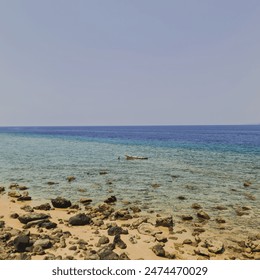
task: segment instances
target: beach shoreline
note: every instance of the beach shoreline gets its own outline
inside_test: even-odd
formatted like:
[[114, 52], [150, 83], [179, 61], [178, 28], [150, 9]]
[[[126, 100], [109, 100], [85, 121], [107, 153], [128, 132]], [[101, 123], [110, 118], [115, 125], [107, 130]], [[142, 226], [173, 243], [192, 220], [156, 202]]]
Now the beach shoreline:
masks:
[[[193, 205], [195, 215], [183, 215], [179, 218], [177, 213], [166, 215], [148, 211], [130, 203], [124, 207], [118, 208], [115, 196], [108, 197], [107, 202], [92, 205], [90, 200], [81, 200], [85, 203], [77, 203], [65, 208], [58, 208], [53, 206], [51, 201], [45, 201], [31, 200], [28, 191], [21, 191], [19, 184], [12, 184], [8, 187], [3, 187], [0, 196], [0, 259], [30, 259], [34, 260], [49, 259], [70, 259], [79, 260], [84, 259], [89, 260], [108, 259], [157, 260], [169, 259], [192, 260], [211, 260], [260, 259], [260, 235], [257, 229], [244, 232], [231, 228], [228, 221], [224, 219], [209, 217], [200, 205]], [[72, 217], [80, 219], [79, 225], [74, 223]], [[215, 227], [211, 227], [214, 218]], [[23, 237], [27, 243], [23, 246]], [[35, 214], [42, 216], [35, 219]], [[40, 209], [34, 208], [41, 205]], [[243, 218], [243, 214], [237, 218]]]

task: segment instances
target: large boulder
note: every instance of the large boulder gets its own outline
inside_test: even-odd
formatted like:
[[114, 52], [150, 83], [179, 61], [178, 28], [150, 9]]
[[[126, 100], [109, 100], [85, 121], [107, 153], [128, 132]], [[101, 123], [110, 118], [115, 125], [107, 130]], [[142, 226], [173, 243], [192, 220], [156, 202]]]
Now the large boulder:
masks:
[[66, 199], [61, 197], [57, 197], [57, 198], [51, 200], [51, 202], [53, 206], [53, 207], [58, 208], [67, 208], [71, 206], [72, 204], [70, 203], [72, 202]]
[[80, 213], [76, 215], [71, 217], [68, 222], [70, 223], [68, 224], [75, 226], [86, 225], [91, 223], [91, 218], [85, 214], [84, 213]]

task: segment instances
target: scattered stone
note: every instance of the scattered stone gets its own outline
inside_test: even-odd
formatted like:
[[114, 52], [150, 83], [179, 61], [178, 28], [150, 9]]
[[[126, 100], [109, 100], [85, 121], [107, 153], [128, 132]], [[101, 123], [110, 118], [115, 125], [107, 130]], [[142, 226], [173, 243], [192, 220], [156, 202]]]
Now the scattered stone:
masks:
[[165, 227], [173, 227], [174, 223], [173, 222], [172, 216], [169, 216], [165, 217], [161, 217], [156, 219], [156, 227], [160, 226]]
[[13, 219], [16, 219], [20, 216], [16, 213], [13, 213], [9, 216]]
[[216, 217], [216, 222], [219, 223], [226, 223], [226, 220], [224, 218], [218, 217], [217, 219]]
[[244, 184], [244, 187], [249, 187], [252, 183], [249, 181], [245, 181], [247, 182], [244, 182], [243, 186]]
[[29, 201], [33, 199], [29, 196], [21, 196], [17, 198], [17, 201]]
[[256, 197], [253, 195], [249, 193], [246, 193], [244, 194], [247, 199], [255, 201], [253, 200], [256, 200]]
[[52, 247], [52, 244], [48, 238], [44, 238], [46, 239], [40, 239], [36, 240], [34, 244], [32, 245], [35, 247], [39, 246], [40, 247], [44, 249], [47, 249]]
[[191, 239], [185, 239], [182, 244], [186, 244], [191, 245], [193, 243]]
[[40, 220], [48, 218], [49, 216], [43, 213], [32, 213], [30, 214], [26, 214], [18, 217], [18, 219], [21, 223], [26, 224], [32, 221]]
[[192, 208], [197, 210], [202, 209], [202, 206], [201, 205], [197, 203], [193, 203], [191, 207], [192, 207]]
[[0, 193], [4, 192], [5, 191], [5, 187], [0, 187]]
[[154, 252], [156, 256], [163, 257], [165, 257], [165, 251], [162, 245], [158, 244], [156, 244], [156, 245], [152, 247], [152, 251]]
[[68, 176], [67, 179], [68, 182], [71, 182], [76, 180], [76, 177], [72, 176]]
[[166, 235], [162, 234], [157, 234], [155, 235], [156, 241], [166, 243], [168, 240]]
[[222, 210], [220, 211], [224, 210], [227, 210], [228, 208], [224, 206], [218, 205], [220, 206], [213, 207], [217, 210]]
[[155, 188], [159, 188], [160, 186], [161, 185], [156, 183], [151, 185], [153, 186], [151, 187]]
[[46, 220], [48, 221], [44, 221], [38, 225], [42, 228], [49, 229], [53, 229], [57, 227], [57, 224], [53, 222]]
[[76, 215], [71, 217], [68, 222], [70, 223], [68, 224], [75, 226], [86, 225], [91, 223], [91, 218], [85, 214], [84, 213], [80, 213]]
[[30, 189], [28, 187], [24, 186], [17, 186], [17, 187], [20, 191]]
[[70, 201], [66, 199], [61, 197], [58, 197], [54, 199], [51, 199], [51, 204], [52, 202], [53, 207], [58, 208], [67, 208], [71, 206], [72, 205]]
[[122, 227], [117, 226], [113, 226], [108, 229], [108, 234], [109, 236], [113, 236], [123, 234], [128, 234], [128, 230], [123, 229]]
[[186, 197], [184, 196], [178, 196], [177, 198], [180, 200], [186, 200]]
[[8, 196], [9, 196], [13, 198], [17, 198], [21, 197], [21, 194], [19, 192], [15, 191], [10, 191], [9, 193], [8, 191]]
[[130, 209], [134, 212], [132, 213], [137, 213], [141, 212], [141, 209], [137, 206], [131, 206]]
[[81, 198], [80, 200], [80, 204], [81, 203], [85, 205], [89, 205], [93, 200], [88, 198]]
[[197, 216], [202, 219], [209, 220], [210, 218], [210, 217], [205, 211], [201, 209], [201, 211], [200, 209], [197, 213]]
[[103, 225], [104, 225], [104, 221], [101, 219], [94, 217], [96, 218], [92, 218], [93, 225], [99, 227]]
[[103, 245], [109, 243], [109, 238], [108, 237], [103, 235], [104, 236], [101, 236], [98, 242], [99, 245]]
[[137, 229], [140, 234], [147, 235], [156, 236], [154, 235], [159, 234], [163, 233], [152, 225], [148, 223], [143, 223], [139, 225]]
[[34, 212], [33, 208], [32, 207], [28, 205], [25, 205], [20, 208], [21, 209], [25, 211], [26, 212], [30, 212], [28, 213]]
[[206, 248], [199, 246], [198, 248], [194, 250], [195, 253], [202, 256], [209, 257], [210, 257], [210, 253], [209, 252]]
[[100, 256], [100, 260], [119, 260], [119, 255], [114, 252], [113, 253], [114, 245], [112, 244], [108, 244], [108, 245], [104, 247], [100, 250], [98, 252], [99, 258]]
[[126, 253], [125, 252], [121, 254], [120, 253], [119, 259], [122, 260], [130, 260], [130, 259]]
[[5, 224], [5, 221], [0, 221], [0, 228], [4, 228]]
[[113, 219], [120, 220], [125, 220], [132, 219], [132, 217], [129, 212], [128, 209], [121, 209], [117, 211], [116, 211], [113, 216], [115, 218]]
[[114, 196], [110, 196], [112, 197], [107, 198], [104, 202], [108, 204], [115, 203], [117, 200], [118, 199]]
[[51, 185], [60, 184], [52, 181], [48, 181], [47, 184], [49, 185]]
[[181, 217], [183, 221], [189, 221], [193, 219], [194, 218], [190, 215], [182, 215]]
[[113, 242], [113, 244], [114, 244], [121, 249], [126, 249], [127, 247], [126, 243], [121, 239], [120, 234], [116, 234], [118, 235], [115, 235]]
[[148, 221], [148, 218], [144, 217], [142, 217], [133, 222], [131, 226], [133, 229], [137, 229], [140, 224], [145, 223]]
[[32, 209], [41, 210], [47, 211], [51, 210], [51, 205], [49, 203], [45, 203], [38, 206], [36, 206]]
[[23, 252], [27, 249], [26, 248], [30, 246], [30, 239], [28, 235], [20, 235], [16, 237], [13, 242], [15, 250], [19, 252]]
[[101, 175], [105, 175], [109, 173], [106, 171], [100, 171], [99, 174]]
[[220, 241], [216, 240], [212, 238], [209, 238], [205, 240], [205, 245], [209, 252], [217, 254], [223, 253], [224, 249], [224, 244]]
[[67, 249], [75, 251], [77, 250], [77, 246], [75, 245], [73, 245]]

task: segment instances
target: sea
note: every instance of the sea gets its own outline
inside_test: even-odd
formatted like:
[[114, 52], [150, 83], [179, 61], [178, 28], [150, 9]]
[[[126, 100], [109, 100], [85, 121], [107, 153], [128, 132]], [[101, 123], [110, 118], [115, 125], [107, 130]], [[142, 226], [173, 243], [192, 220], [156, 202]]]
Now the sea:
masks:
[[[117, 196], [117, 207], [126, 207], [130, 203], [148, 211], [158, 213], [170, 213], [176, 216], [180, 216], [184, 214], [194, 214], [191, 204], [198, 203], [211, 215], [215, 217], [220, 214], [239, 226], [250, 227], [260, 227], [260, 202], [260, 125], [252, 125], [220, 126], [94, 126], [78, 127], [0, 127], [0, 184], [8, 187], [12, 183], [28, 186], [30, 194], [34, 200], [49, 200], [60, 195], [76, 203], [81, 198], [89, 198], [93, 200], [92, 205], [100, 203], [112, 195]], [[126, 160], [125, 155], [148, 157], [148, 160]], [[249, 207], [248, 213], [239, 217], [236, 210], [244, 206]], [[228, 211], [216, 212], [216, 206], [226, 207]], [[73, 176], [77, 179], [71, 183], [67, 181], [67, 176]], [[244, 186], [246, 181], [250, 186]]]

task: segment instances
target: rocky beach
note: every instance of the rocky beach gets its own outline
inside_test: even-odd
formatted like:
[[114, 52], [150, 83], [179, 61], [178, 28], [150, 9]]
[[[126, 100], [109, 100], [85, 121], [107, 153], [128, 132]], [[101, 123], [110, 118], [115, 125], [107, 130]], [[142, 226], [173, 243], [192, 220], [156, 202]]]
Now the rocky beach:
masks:
[[[108, 196], [103, 203], [94, 204], [91, 197], [82, 197], [75, 203], [64, 197], [58, 197], [45, 201], [34, 200], [30, 195], [30, 188], [16, 183], [0, 186], [0, 260], [145, 260], [168, 259], [193, 260], [260, 260], [260, 234], [258, 228], [242, 230], [238, 226], [234, 226], [234, 221], [228, 220], [222, 213], [235, 210], [237, 222], [246, 223], [252, 219], [251, 213], [252, 209], [248, 203], [251, 199], [245, 196], [245, 201], [237, 208], [220, 205], [213, 205], [210, 214], [205, 210], [203, 205], [196, 203], [191, 203], [186, 215], [173, 212], [169, 214], [157, 213], [153, 210], [145, 209], [130, 201], [124, 201], [123, 207], [118, 202], [116, 195]], [[245, 181], [244, 188], [250, 187], [250, 183]], [[72, 182], [76, 178], [68, 177], [68, 182]], [[179, 197], [180, 201], [186, 197]]]

